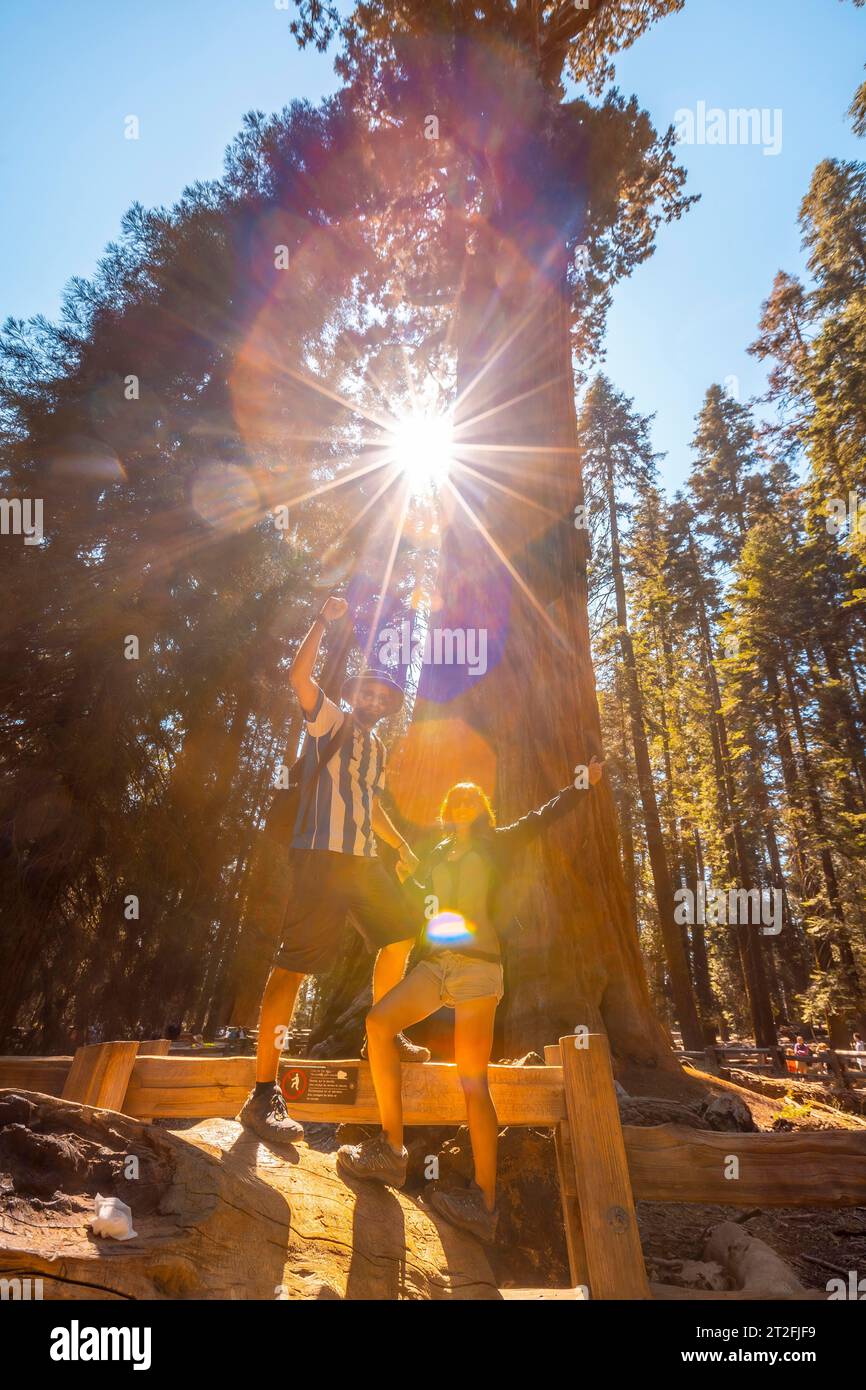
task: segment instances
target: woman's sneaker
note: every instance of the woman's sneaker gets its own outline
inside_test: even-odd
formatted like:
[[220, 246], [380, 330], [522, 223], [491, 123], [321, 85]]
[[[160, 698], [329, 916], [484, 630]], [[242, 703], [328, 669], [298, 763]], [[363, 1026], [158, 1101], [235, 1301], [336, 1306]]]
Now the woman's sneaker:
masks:
[[258, 1094], [254, 1088], [236, 1117], [238, 1121], [268, 1144], [278, 1149], [292, 1147], [305, 1136], [303, 1126], [289, 1115], [282, 1093], [276, 1083], [272, 1092], [264, 1091]]
[[498, 1207], [492, 1213], [486, 1209], [481, 1191], [474, 1182], [468, 1188], [455, 1190], [435, 1190], [430, 1194], [429, 1201], [433, 1208], [451, 1224], [475, 1236], [486, 1243], [492, 1243], [495, 1237], [499, 1214]]
[[[396, 1038], [400, 1058], [402, 1062], [425, 1063], [431, 1060], [431, 1051], [427, 1048], [413, 1043], [400, 1032]], [[367, 1039], [365, 1035], [360, 1051], [360, 1060], [367, 1060]]]
[[339, 1171], [364, 1180], [374, 1180], [390, 1186], [400, 1188], [405, 1184], [408, 1160], [408, 1150], [404, 1147], [400, 1155], [394, 1153], [384, 1134], [384, 1132], [358, 1144], [341, 1146], [337, 1152], [336, 1163]]

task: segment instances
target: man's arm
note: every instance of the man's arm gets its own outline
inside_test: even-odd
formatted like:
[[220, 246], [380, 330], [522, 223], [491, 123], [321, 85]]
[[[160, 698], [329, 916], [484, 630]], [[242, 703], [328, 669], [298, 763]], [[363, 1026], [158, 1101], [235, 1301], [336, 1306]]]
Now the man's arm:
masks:
[[[390, 820], [381, 804], [379, 797], [375, 796], [372, 803], [372, 827], [377, 838], [381, 838], [384, 842], [399, 852], [399, 864], [406, 867], [407, 873], [416, 867], [419, 861], [409, 846], [396, 829]], [[398, 876], [405, 877], [400, 875], [398, 866]]]
[[315, 707], [319, 694], [319, 687], [312, 677], [326, 625], [345, 616], [348, 605], [344, 599], [331, 595], [326, 601], [321, 611], [304, 638], [290, 667], [289, 676], [290, 683], [297, 696], [305, 714], [309, 715]]

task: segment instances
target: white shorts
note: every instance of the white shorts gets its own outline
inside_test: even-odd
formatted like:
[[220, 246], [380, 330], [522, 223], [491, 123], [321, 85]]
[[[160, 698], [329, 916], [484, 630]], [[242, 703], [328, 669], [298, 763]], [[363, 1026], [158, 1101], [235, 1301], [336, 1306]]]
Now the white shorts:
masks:
[[440, 950], [422, 960], [411, 973], [422, 971], [432, 973], [440, 987], [440, 997], [443, 1004], [450, 1007], [474, 999], [495, 996], [498, 1002], [503, 996], [503, 968], [501, 963], [477, 958], [446, 950]]

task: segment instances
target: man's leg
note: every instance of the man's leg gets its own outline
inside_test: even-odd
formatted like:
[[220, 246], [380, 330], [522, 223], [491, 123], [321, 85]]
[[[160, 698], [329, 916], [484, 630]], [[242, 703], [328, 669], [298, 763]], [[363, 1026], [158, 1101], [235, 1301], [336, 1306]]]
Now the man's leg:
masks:
[[305, 975], [274, 966], [271, 971], [265, 988], [260, 1011], [256, 1064], [256, 1083], [275, 1082], [284, 1037], [290, 1023], [298, 990]]
[[292, 1149], [303, 1136], [303, 1126], [289, 1115], [283, 1096], [275, 1084], [285, 1033], [290, 1023], [296, 995], [305, 974], [274, 966], [271, 971], [265, 989], [260, 1012], [256, 1062], [256, 1083], [236, 1118], [247, 1128], [276, 1149]]
[[279, 1148], [292, 1146], [303, 1137], [303, 1126], [289, 1115], [282, 1093], [274, 1084], [277, 1075], [283, 1030], [289, 1026], [298, 989], [306, 974], [316, 972], [335, 947], [344, 916], [338, 883], [334, 883], [332, 856], [323, 852], [319, 854], [296, 854], [293, 890], [286, 907], [280, 946], [265, 988], [260, 1011], [256, 1066], [256, 1084], [239, 1112], [238, 1120], [267, 1142]]
[[377, 954], [373, 969], [372, 992], [374, 1004], [402, 981], [407, 960], [413, 945], [412, 938], [385, 946]]
[[392, 990], [376, 1003], [368, 1015], [366, 1023], [371, 1074], [379, 1108], [382, 1128], [393, 1151], [401, 1153], [403, 1146], [403, 1128], [401, 1086], [401, 1064], [397, 1038], [402, 1029], [427, 1017], [438, 1009], [441, 1003], [439, 982], [431, 971], [419, 965]]

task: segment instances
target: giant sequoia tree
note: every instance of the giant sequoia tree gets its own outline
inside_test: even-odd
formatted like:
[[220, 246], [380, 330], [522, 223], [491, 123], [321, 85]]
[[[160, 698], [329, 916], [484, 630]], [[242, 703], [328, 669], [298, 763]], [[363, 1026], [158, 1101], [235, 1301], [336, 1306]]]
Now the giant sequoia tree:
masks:
[[[302, 43], [343, 40], [337, 67], [376, 131], [387, 131], [398, 150], [415, 152], [415, 181], [402, 181], [381, 235], [392, 259], [394, 297], [440, 309], [456, 362], [456, 453], [433, 613], [448, 626], [483, 630], [488, 636], [489, 670], [474, 682], [431, 668], [423, 675], [416, 717], [392, 785], [400, 811], [421, 828], [428, 825], [454, 771], [494, 785], [500, 817], [506, 820], [552, 795], [599, 746], [600, 729], [589, 643], [585, 534], [573, 521], [583, 498], [577, 462], [573, 356], [597, 344], [612, 284], [650, 254], [658, 221], [680, 215], [686, 205], [670, 132], [660, 138], [637, 105], [612, 92], [599, 104], [564, 93], [568, 77], [585, 82], [596, 96], [611, 73], [610, 56], [636, 39], [654, 20], [681, 7], [681, 0], [591, 0], [590, 5], [435, 3], [360, 6], [344, 19], [332, 5], [300, 3], [296, 30]], [[649, 1001], [618, 854], [615, 813], [609, 790], [603, 786], [583, 845], [563, 825], [526, 860], [517, 896], [524, 929], [509, 942], [506, 1049], [536, 1048], [577, 1024], [605, 1025], [617, 1053], [666, 1065], [667, 1044]]]

